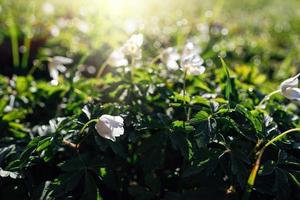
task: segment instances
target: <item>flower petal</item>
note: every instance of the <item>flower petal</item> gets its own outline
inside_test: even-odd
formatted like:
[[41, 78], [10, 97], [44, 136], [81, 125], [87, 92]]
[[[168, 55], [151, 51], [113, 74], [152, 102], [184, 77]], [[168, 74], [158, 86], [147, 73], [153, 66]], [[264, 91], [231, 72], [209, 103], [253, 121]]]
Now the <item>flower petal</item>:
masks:
[[114, 141], [116, 140], [112, 133], [112, 131], [107, 124], [103, 122], [100, 120], [96, 123], [95, 128], [97, 130], [98, 134], [104, 138]]
[[171, 70], [178, 70], [179, 68], [179, 66], [176, 61], [172, 60], [171, 60], [166, 63], [168, 64], [166, 64], [168, 69]]
[[204, 62], [202, 58], [198, 55], [196, 54], [192, 54], [185, 57], [182, 57], [182, 61], [181, 63], [183, 68], [186, 69], [190, 68], [191, 67], [198, 67], [202, 66], [203, 62]]
[[284, 81], [280, 84], [280, 87], [281, 91], [282, 91], [290, 87], [298, 87], [298, 81], [299, 83], [298, 79], [300, 75], [300, 73], [295, 76]]
[[195, 67], [192, 67], [188, 68], [187, 73], [190, 74], [195, 75], [199, 75], [205, 72], [205, 67], [203, 66], [197, 67], [199, 66]]
[[195, 45], [195, 44], [191, 42], [187, 42], [184, 47], [183, 49], [182, 56], [183, 57], [188, 56], [192, 54], [194, 54], [198, 55], [200, 52], [200, 48]]
[[119, 67], [128, 65], [128, 61], [125, 56], [125, 55], [122, 51], [121, 49], [116, 49], [118, 50], [113, 51], [110, 55], [107, 61], [107, 62], [110, 66]]
[[52, 62], [56, 63], [57, 64], [70, 64], [74, 61], [70, 58], [69, 58], [61, 56], [55, 56], [52, 58]]
[[134, 36], [133, 34], [129, 40], [130, 41], [137, 45], [139, 47], [141, 47], [143, 43], [143, 35], [141, 34], [134, 34]]
[[99, 118], [99, 120], [95, 126], [96, 129], [99, 135], [107, 139], [114, 141], [117, 139], [115, 138], [124, 134], [124, 127], [123, 129], [124, 122], [123, 118], [119, 116], [103, 115]]
[[295, 88], [289, 87], [291, 88], [288, 88], [282, 91], [282, 95], [283, 95], [287, 98], [291, 100], [299, 100], [300, 102], [300, 90], [299, 88]]
[[59, 74], [58, 69], [57, 69], [55, 64], [53, 63], [49, 63], [48, 66], [49, 73], [51, 78], [54, 80], [58, 80]]

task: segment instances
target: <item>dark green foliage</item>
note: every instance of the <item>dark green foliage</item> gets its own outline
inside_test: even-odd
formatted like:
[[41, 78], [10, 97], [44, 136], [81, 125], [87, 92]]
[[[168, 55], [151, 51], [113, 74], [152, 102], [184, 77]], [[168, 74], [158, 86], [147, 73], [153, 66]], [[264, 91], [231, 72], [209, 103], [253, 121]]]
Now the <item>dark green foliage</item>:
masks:
[[[187, 26], [170, 27], [170, 35], [166, 36], [169, 31], [168, 27], [162, 29], [157, 35], [145, 34], [141, 66], [130, 66], [115, 68], [107, 65], [100, 78], [95, 78], [95, 74], [88, 73], [87, 67], [102, 65], [118, 42], [109, 40], [115, 32], [101, 27], [100, 42], [92, 40], [87, 41], [82, 32], [79, 37], [75, 30], [60, 30], [66, 34], [46, 42], [43, 35], [38, 38], [32, 37], [32, 59], [27, 61], [36, 69], [32, 74], [29, 68], [19, 66], [15, 63], [6, 63], [0, 58], [0, 87], [0, 200], [24, 199], [57, 200], [64, 199], [103, 200], [196, 200], [200, 199], [233, 200], [241, 199], [247, 187], [247, 180], [256, 161], [258, 153], [267, 142], [287, 130], [300, 126], [299, 111], [299, 102], [288, 100], [279, 94], [266, 101], [266, 105], [261, 107], [257, 106], [267, 93], [278, 88], [281, 81], [299, 70], [299, 16], [294, 13], [295, 17], [265, 25], [261, 23], [252, 26], [242, 20], [241, 24], [227, 29], [223, 19], [204, 18], [206, 23], [194, 24], [194, 20], [188, 21]], [[291, 134], [267, 148], [263, 155], [250, 199], [256, 200], [292, 200], [300, 199], [300, 134]], [[202, 49], [201, 54], [207, 71], [199, 76], [188, 75], [184, 81], [184, 70], [168, 71], [163, 60], [153, 59], [164, 47], [175, 46], [181, 50], [185, 41], [199, 37], [198, 25], [206, 25], [208, 40], [197, 43]], [[82, 129], [91, 120], [99, 118], [102, 114], [119, 115], [124, 119], [125, 133], [114, 142], [100, 136], [96, 131], [94, 122]], [[66, 72], [60, 74], [58, 85], [51, 85], [47, 66], [50, 55], [68, 55], [74, 59], [74, 63], [67, 68]], [[0, 52], [7, 47], [10, 38], [0, 22]], [[237, 3], [245, 13], [257, 8], [251, 0], [243, 4]], [[71, 11], [65, 18], [74, 19]], [[93, 26], [98, 26], [92, 15]], [[19, 30], [23, 39], [25, 30]], [[186, 93], [182, 91], [185, 83]], [[36, 41], [43, 44], [34, 45]], [[172, 14], [179, 12], [172, 10]], [[230, 34], [223, 34], [224, 30]]]

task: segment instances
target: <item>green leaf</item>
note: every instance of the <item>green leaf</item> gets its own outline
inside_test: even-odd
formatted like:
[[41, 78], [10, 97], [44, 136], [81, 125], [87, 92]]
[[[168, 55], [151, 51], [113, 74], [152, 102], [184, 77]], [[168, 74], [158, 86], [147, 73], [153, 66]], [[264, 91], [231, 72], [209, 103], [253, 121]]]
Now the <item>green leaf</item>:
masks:
[[4, 121], [13, 121], [18, 119], [19, 120], [25, 118], [25, 115], [26, 111], [24, 110], [14, 110], [4, 115], [3, 118]]
[[127, 156], [124, 148], [120, 143], [116, 142], [114, 142], [108, 141], [110, 147], [112, 148], [113, 152], [119, 156], [123, 157], [121, 158], [126, 158], [126, 156]]
[[235, 79], [230, 77], [230, 75], [227, 64], [225, 62], [222, 58], [220, 58], [221, 60], [222, 66], [227, 78], [225, 89], [225, 96], [226, 98], [229, 102], [229, 108], [235, 107], [234, 106], [237, 102], [238, 98], [238, 94], [235, 85]]
[[19, 94], [21, 94], [25, 92], [29, 91], [29, 83], [26, 77], [18, 76], [16, 79], [16, 89]]
[[190, 123], [194, 125], [195, 124], [203, 121], [208, 119], [209, 118], [209, 114], [207, 112], [203, 111], [199, 111], [190, 121]]
[[132, 194], [133, 198], [131, 199], [147, 200], [152, 200], [155, 196], [156, 195], [152, 192], [148, 190], [147, 189], [140, 186], [133, 186], [128, 189], [131, 196]]
[[9, 100], [8, 99], [4, 97], [3, 99], [3, 96], [1, 100], [0, 98], [0, 114], [2, 114], [3, 113], [5, 108], [8, 103]]
[[97, 193], [98, 195], [96, 184], [94, 179], [91, 173], [90, 172], [86, 172], [85, 175], [85, 184], [84, 191], [81, 197], [82, 200], [97, 200]]
[[189, 103], [191, 100], [189, 96], [185, 95], [185, 96], [176, 92], [174, 92], [172, 97], [170, 97], [176, 101], [184, 102]]
[[38, 143], [36, 151], [39, 152], [43, 150], [48, 147], [51, 143], [52, 141], [52, 137], [47, 137], [45, 138], [38, 142]]
[[183, 121], [175, 120], [177, 121], [172, 122], [173, 129], [174, 127], [176, 131], [177, 128], [179, 130], [177, 131], [182, 131], [182, 130], [187, 133], [192, 132], [194, 129], [194, 127]]
[[179, 133], [174, 133], [169, 135], [171, 141], [173, 146], [175, 149], [179, 149], [182, 155], [185, 159], [189, 160], [191, 159], [193, 155], [192, 146], [191, 142], [184, 136], [184, 134], [177, 132]]
[[285, 171], [278, 168], [275, 171], [275, 179], [274, 188], [273, 188], [275, 193], [276, 191], [276, 198], [280, 200], [284, 200], [289, 199], [290, 195], [290, 188], [289, 184], [288, 177], [287, 173]]
[[191, 101], [192, 106], [194, 104], [199, 104], [204, 106], [210, 108], [210, 101], [208, 99], [204, 98], [203, 97], [198, 95], [199, 96], [194, 96]]
[[70, 159], [62, 162], [62, 163], [59, 164], [60, 168], [64, 171], [78, 171], [84, 169], [85, 169], [86, 166], [85, 165], [82, 160], [82, 158], [75, 157], [75, 158]]
[[209, 157], [208, 159], [201, 161], [196, 165], [198, 166], [192, 166], [185, 168], [183, 172], [182, 173], [182, 177], [185, 178], [192, 177], [202, 172], [206, 167], [210, 160]]
[[[53, 182], [53, 196], [54, 196], [59, 199], [64, 199], [68, 193], [74, 191], [82, 181], [82, 179], [83, 175], [87, 172], [84, 170], [78, 170], [76, 171], [68, 172], [61, 175]], [[81, 195], [79, 194], [77, 194], [75, 193], [77, 197]]]
[[251, 123], [255, 129], [258, 133], [261, 132], [262, 132], [263, 126], [262, 121], [254, 116], [254, 114], [249, 111], [243, 106], [239, 104], [237, 104], [235, 110], [244, 115]]
[[223, 69], [226, 75], [228, 80], [230, 79], [230, 75], [227, 64], [225, 62], [222, 57], [220, 57]]

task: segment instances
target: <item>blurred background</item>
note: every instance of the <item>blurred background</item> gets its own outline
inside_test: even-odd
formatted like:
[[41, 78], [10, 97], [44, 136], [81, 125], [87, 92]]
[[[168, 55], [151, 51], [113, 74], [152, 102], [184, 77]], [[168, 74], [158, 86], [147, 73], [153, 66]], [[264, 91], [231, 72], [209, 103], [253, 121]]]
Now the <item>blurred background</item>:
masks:
[[[270, 79], [276, 78], [280, 79], [296, 72], [299, 65], [300, 15], [300, 1], [296, 0], [248, 0], [149, 0], [145, 1], [135, 0], [69, 0], [65, 1], [57, 0], [0, 0], [0, 73], [9, 76], [16, 74], [27, 75], [35, 64], [40, 69], [35, 71], [35, 76], [40, 77], [48, 76], [47, 67], [40, 62], [44, 58], [59, 55], [73, 58], [77, 62], [77, 67], [84, 71], [89, 67], [97, 68], [115, 48], [119, 46], [131, 35], [135, 33], [143, 33], [145, 37], [143, 60], [154, 58], [162, 48], [176, 46], [180, 49], [187, 40], [191, 40], [200, 46], [207, 66], [215, 65], [214, 59], [220, 55], [231, 61], [234, 66], [249, 65], [254, 66], [268, 75]], [[93, 76], [94, 70], [88, 70], [85, 76]]]

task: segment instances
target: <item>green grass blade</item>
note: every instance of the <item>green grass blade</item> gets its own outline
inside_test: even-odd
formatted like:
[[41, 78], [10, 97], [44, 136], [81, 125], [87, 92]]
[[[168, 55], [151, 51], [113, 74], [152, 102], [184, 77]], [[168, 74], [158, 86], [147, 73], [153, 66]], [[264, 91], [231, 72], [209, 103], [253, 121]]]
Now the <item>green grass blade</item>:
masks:
[[16, 25], [14, 20], [12, 16], [11, 15], [8, 19], [8, 25], [9, 33], [11, 41], [12, 53], [13, 61], [13, 65], [14, 67], [18, 67], [19, 65], [19, 54], [18, 50], [19, 46], [18, 41], [18, 33]]

